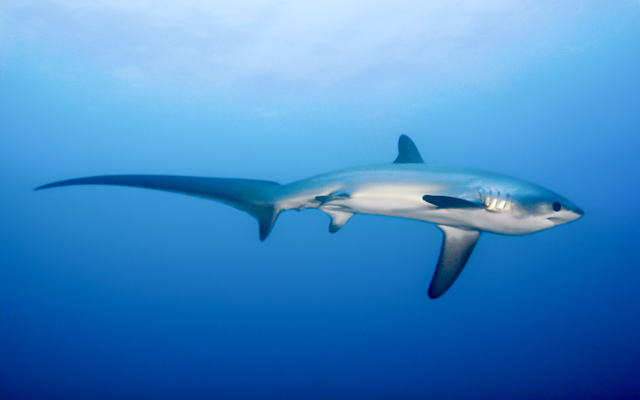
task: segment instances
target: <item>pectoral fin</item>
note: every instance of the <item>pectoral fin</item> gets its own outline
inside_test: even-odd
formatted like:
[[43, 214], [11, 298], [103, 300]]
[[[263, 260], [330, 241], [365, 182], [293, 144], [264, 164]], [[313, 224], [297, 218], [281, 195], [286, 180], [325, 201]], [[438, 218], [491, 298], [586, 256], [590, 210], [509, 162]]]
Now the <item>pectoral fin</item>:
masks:
[[438, 208], [485, 208], [484, 204], [478, 202], [474, 202], [459, 198], [455, 197], [445, 196], [440, 196], [424, 195], [423, 200], [428, 203], [434, 205]]
[[444, 237], [440, 257], [433, 277], [428, 292], [429, 297], [433, 299], [439, 297], [447, 291], [455, 281], [461, 272], [470, 256], [480, 236], [481, 232], [472, 230], [465, 230], [449, 226], [437, 225], [443, 231]]

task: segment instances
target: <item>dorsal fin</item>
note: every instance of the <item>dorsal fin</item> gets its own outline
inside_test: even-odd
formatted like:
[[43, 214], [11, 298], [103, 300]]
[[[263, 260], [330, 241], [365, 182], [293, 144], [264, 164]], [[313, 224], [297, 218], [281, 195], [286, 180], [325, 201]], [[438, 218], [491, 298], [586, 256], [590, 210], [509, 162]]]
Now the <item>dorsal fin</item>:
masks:
[[400, 136], [398, 143], [398, 155], [394, 163], [424, 163], [424, 162], [416, 146], [412, 140], [408, 136], [404, 134]]

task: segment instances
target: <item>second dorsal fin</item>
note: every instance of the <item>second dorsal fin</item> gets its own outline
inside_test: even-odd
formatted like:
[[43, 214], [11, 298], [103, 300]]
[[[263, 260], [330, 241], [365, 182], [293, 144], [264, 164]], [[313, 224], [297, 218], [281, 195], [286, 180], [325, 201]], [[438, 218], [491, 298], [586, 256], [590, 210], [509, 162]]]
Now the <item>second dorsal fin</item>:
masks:
[[408, 136], [404, 134], [400, 136], [398, 143], [398, 155], [394, 163], [424, 163], [424, 162], [416, 146], [412, 140]]

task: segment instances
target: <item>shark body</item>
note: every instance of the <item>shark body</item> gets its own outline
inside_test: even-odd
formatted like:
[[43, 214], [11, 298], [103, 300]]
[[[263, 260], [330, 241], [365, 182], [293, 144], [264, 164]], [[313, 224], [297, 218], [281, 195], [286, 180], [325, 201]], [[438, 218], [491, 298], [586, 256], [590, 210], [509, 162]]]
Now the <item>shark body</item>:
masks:
[[462, 271], [482, 232], [510, 235], [521, 235], [535, 232], [576, 220], [584, 214], [580, 208], [556, 193], [525, 181], [497, 174], [469, 169], [432, 166], [424, 163], [414, 143], [403, 134], [398, 142], [399, 154], [394, 163], [352, 168], [325, 174], [284, 185], [273, 182], [256, 180], [155, 175], [116, 175], [79, 178], [56, 182], [39, 187], [35, 190], [62, 186], [96, 184], [138, 187], [167, 191], [206, 198], [227, 204], [250, 214], [258, 220], [261, 241], [267, 238], [280, 212], [289, 210], [318, 209], [331, 217], [329, 232], [336, 233], [355, 214], [379, 215], [417, 220], [436, 224], [443, 231], [444, 237], [440, 257], [427, 294], [435, 299], [447, 291]]

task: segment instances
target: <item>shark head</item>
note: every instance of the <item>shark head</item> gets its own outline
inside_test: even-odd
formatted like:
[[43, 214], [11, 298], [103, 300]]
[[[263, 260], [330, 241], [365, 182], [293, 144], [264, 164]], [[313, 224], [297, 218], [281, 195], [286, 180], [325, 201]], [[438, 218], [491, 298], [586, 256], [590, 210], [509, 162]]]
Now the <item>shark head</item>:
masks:
[[576, 220], [584, 215], [584, 211], [573, 203], [565, 198], [551, 191], [542, 188], [536, 187], [535, 192], [531, 191], [520, 196], [516, 195], [514, 199], [515, 213], [525, 217], [529, 220], [529, 224], [535, 225], [541, 230], [568, 223]]
[[[479, 190], [479, 203], [469, 203], [465, 207], [473, 207], [489, 212], [480, 214], [481, 218], [473, 219], [479, 229], [501, 234], [527, 234], [547, 229], [579, 219], [584, 213], [580, 208], [570, 201], [556, 193], [539, 186], [520, 180], [511, 179], [501, 182], [497, 182], [490, 186], [485, 186]], [[430, 202], [429, 198], [424, 200]]]

